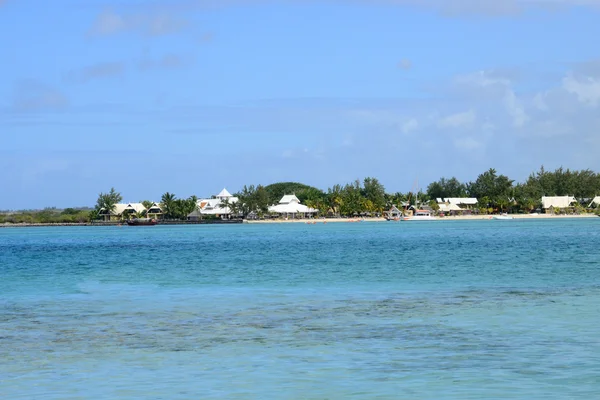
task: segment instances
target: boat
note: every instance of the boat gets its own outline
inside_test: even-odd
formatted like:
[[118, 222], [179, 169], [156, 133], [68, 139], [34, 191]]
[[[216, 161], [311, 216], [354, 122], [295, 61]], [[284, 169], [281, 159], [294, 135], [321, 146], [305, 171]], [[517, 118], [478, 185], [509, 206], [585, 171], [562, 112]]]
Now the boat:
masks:
[[133, 218], [135, 219], [127, 220], [127, 225], [132, 226], [152, 226], [157, 224], [159, 222], [155, 219], [153, 218]]
[[[429, 210], [421, 209], [417, 208], [419, 207], [418, 194], [420, 191], [418, 188], [418, 181], [415, 181], [414, 190], [416, 194], [416, 198], [413, 215], [407, 215], [405, 210], [399, 217], [400, 221], [432, 221], [437, 219], [433, 216]], [[408, 200], [410, 204], [410, 195]]]
[[427, 210], [416, 210], [413, 216], [404, 215], [400, 216], [400, 220], [403, 221], [429, 221], [436, 220], [436, 218], [432, 216], [430, 212]]
[[510, 216], [506, 213], [502, 213], [502, 214], [492, 216], [492, 219], [499, 220], [511, 220], [515, 218], [511, 216]]

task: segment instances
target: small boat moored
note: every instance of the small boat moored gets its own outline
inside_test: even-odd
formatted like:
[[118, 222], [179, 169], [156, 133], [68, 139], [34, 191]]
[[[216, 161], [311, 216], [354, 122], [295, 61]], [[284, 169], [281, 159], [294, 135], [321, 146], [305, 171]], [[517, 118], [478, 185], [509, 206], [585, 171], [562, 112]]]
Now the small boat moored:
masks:
[[501, 214], [492, 216], [492, 219], [499, 220], [510, 220], [514, 219], [514, 217], [509, 215], [505, 213]]
[[155, 219], [153, 218], [133, 218], [135, 219], [127, 220], [127, 225], [132, 226], [152, 226], [157, 224], [159, 222]]
[[404, 215], [400, 216], [400, 220], [403, 221], [429, 221], [436, 220], [436, 218], [432, 216], [430, 212], [427, 210], [416, 210], [413, 216], [408, 215]]

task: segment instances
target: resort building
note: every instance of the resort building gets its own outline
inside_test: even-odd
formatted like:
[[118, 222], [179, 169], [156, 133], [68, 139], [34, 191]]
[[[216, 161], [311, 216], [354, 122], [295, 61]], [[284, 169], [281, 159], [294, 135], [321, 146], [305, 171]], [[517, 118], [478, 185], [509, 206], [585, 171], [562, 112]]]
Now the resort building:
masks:
[[402, 214], [402, 210], [401, 212], [394, 204], [389, 210], [384, 213], [385, 218], [389, 220], [394, 220], [399, 219]]
[[318, 212], [318, 210], [309, 207], [305, 205], [300, 204], [299, 199], [294, 195], [284, 195], [281, 199], [277, 205], [270, 206], [268, 209], [270, 213], [277, 214], [286, 218], [290, 217], [295, 218], [299, 213], [304, 217], [314, 214]]
[[202, 219], [203, 216], [216, 216], [225, 219], [230, 217], [232, 213], [231, 208], [229, 205], [237, 203], [239, 199], [231, 194], [224, 188], [220, 193], [212, 198], [206, 199], [201, 199], [197, 201], [197, 209], [188, 215], [188, 220], [194, 221]]
[[439, 207], [439, 211], [447, 213], [464, 211], [467, 210], [471, 210], [478, 202], [477, 198], [437, 198], [436, 201]]
[[542, 209], [547, 213], [554, 213], [555, 209], [556, 210], [571, 208], [572, 204], [576, 202], [575, 196], [543, 196], [541, 200], [542, 204]]
[[595, 207], [596, 207], [600, 206], [600, 196], [595, 196], [591, 201], [588, 206], [588, 208]]
[[104, 221], [119, 220], [135, 214], [141, 213], [146, 211], [146, 209], [142, 203], [119, 203], [115, 205], [113, 210], [108, 211], [103, 208], [99, 209], [99, 216], [103, 217]]
[[147, 213], [147, 217], [152, 218], [159, 218], [163, 213], [162, 209], [158, 203], [154, 202], [150, 208], [148, 208]]

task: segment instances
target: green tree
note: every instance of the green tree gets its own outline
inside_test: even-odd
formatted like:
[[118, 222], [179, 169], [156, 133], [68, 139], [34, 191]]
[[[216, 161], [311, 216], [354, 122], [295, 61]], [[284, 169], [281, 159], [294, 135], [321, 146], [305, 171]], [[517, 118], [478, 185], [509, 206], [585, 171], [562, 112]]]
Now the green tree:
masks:
[[427, 195], [430, 199], [445, 198], [462, 197], [466, 196], [466, 184], [461, 183], [457, 178], [453, 177], [449, 179], [442, 178], [438, 181], [432, 183], [428, 186], [426, 191]]
[[116, 205], [122, 201], [122, 195], [113, 188], [112, 187], [108, 193], [99, 193], [95, 209], [98, 213], [102, 212], [106, 214], [109, 214], [115, 211]]
[[161, 200], [161, 207], [163, 211], [164, 217], [167, 219], [172, 219], [177, 217], [177, 207], [176, 198], [175, 194], [167, 192], [162, 195]]
[[488, 197], [492, 206], [498, 206], [498, 203], [507, 201], [511, 195], [514, 181], [503, 175], [498, 175], [495, 169], [492, 168], [487, 171], [479, 175], [476, 181], [472, 182], [467, 185], [469, 194], [473, 197], [479, 198]]
[[359, 179], [354, 182], [345, 185], [341, 193], [342, 199], [342, 203], [340, 206], [340, 211], [342, 215], [348, 216], [352, 216], [360, 213], [364, 211], [362, 206], [363, 204], [362, 188]]
[[[267, 194], [268, 198], [267, 203], [268, 205], [277, 204], [284, 195], [289, 195], [293, 194], [297, 196], [301, 203], [303, 203], [308, 199], [314, 199], [316, 194], [324, 194], [320, 189], [311, 186], [296, 182], [280, 182], [272, 184], [263, 187]], [[258, 186], [253, 189], [258, 190]]]
[[342, 193], [342, 189], [341, 185], [337, 184], [328, 189], [328, 193], [326, 197], [326, 200], [328, 204], [328, 210], [330, 209], [334, 215], [341, 215], [341, 209], [344, 203], [344, 199]]
[[385, 188], [376, 178], [368, 177], [363, 180], [363, 195], [366, 200], [370, 201], [369, 208], [365, 210], [371, 212], [383, 212], [386, 206]]
[[154, 203], [152, 201], [148, 200], [143, 200], [139, 202], [148, 210], [152, 207]]
[[238, 204], [236, 205], [239, 213], [244, 219], [251, 213], [257, 213], [260, 217], [267, 212], [270, 200], [269, 192], [261, 185], [256, 186], [252, 185], [248, 186], [245, 185], [240, 192], [235, 195], [238, 197]]

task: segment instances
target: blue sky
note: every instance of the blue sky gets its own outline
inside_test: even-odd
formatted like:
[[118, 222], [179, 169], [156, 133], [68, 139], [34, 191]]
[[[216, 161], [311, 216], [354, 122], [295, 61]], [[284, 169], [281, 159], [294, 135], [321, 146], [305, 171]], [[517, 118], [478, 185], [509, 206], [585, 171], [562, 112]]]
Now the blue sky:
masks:
[[559, 167], [600, 171], [600, 23], [600, 0], [507, 0], [502, 2], [481, 0], [332, 0], [328, 1], [272, 0], [178, 0], [166, 1], [56, 0], [42, 3], [31, 0], [0, 0], [0, 209], [10, 209], [94, 205], [98, 193], [116, 187], [127, 201], [156, 200], [167, 190], [180, 197], [216, 195], [224, 186], [234, 193], [245, 184], [267, 184], [279, 181], [300, 181], [323, 189], [369, 176], [378, 177], [390, 192], [411, 190], [416, 178], [422, 186], [443, 176], [468, 181], [491, 167], [520, 182], [543, 164], [548, 169]]

